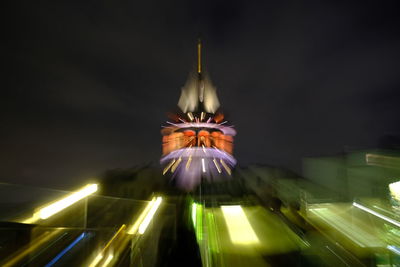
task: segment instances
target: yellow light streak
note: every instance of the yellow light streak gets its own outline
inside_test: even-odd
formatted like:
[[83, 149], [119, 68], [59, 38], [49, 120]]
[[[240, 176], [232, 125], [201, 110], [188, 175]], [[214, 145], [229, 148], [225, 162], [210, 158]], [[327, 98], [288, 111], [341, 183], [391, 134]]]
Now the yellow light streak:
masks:
[[21, 223], [28, 224], [32, 224], [39, 220], [40, 218], [39, 214], [37, 213], [33, 213], [35, 214], [31, 217], [27, 219], [21, 221]]
[[130, 234], [136, 234], [141, 223], [144, 219], [146, 215], [147, 215], [154, 204], [156, 200], [155, 196], [154, 198], [153, 196], [152, 200], [151, 200], [143, 211], [133, 225], [127, 233]]
[[126, 227], [126, 226], [127, 225], [123, 224], [110, 240], [108, 242], [104, 248], [102, 250], [94, 259], [89, 266], [89, 267], [93, 267], [97, 266], [99, 262], [103, 259], [104, 255], [107, 250], [118, 236], [121, 234]]
[[178, 166], [181, 162], [182, 160], [180, 156], [179, 158], [172, 167], [171, 170], [172, 173], [174, 173], [174, 172]]
[[221, 170], [215, 158], [214, 157], [213, 161], [219, 173], [221, 173]]
[[89, 184], [78, 191], [73, 193], [70, 195], [47, 206], [39, 210], [38, 214], [41, 219], [46, 219], [72, 205], [82, 199], [92, 194], [98, 190], [98, 185], [96, 184]]
[[61, 232], [61, 229], [58, 229], [52, 232], [47, 232], [43, 234], [34, 240], [30, 241], [32, 242], [26, 246], [18, 252], [10, 257], [12, 258], [8, 260], [1, 266], [5, 267], [9, 267], [14, 266], [21, 260], [38, 249], [42, 247], [45, 243], [54, 238]]
[[190, 155], [186, 164], [186, 170], [188, 170], [190, 166], [190, 164], [192, 160], [192, 156]]
[[194, 118], [191, 112], [188, 112], [187, 114], [190, 120], [193, 121], [194, 119]]
[[31, 224], [41, 219], [43, 220], [48, 218], [70, 206], [74, 204], [80, 200], [92, 194], [98, 190], [98, 184], [89, 184], [77, 191], [72, 193], [61, 199], [45, 206], [38, 211], [34, 213], [32, 217], [26, 219], [21, 221], [21, 223]]
[[106, 267], [112, 260], [114, 256], [112, 255], [114, 254], [110, 254], [107, 258], [103, 265], [102, 266], [102, 267]]
[[101, 254], [98, 254], [89, 266], [89, 267], [93, 267], [97, 266], [98, 263], [102, 260], [104, 256], [100, 253]]
[[200, 120], [203, 121], [205, 116], [205, 113], [203, 112], [201, 112]]
[[231, 170], [227, 164], [221, 159], [220, 158], [220, 162], [223, 166], [228, 174], [231, 175]]
[[233, 244], [247, 245], [251, 244], [255, 244], [259, 243], [259, 240], [247, 218], [241, 206], [239, 205], [232, 205], [228, 206], [221, 206], [221, 208], [228, 230], [230, 238]]
[[168, 172], [169, 168], [171, 168], [171, 167], [175, 162], [177, 160], [173, 159], [164, 169], [163, 171], [163, 175]]
[[155, 201], [154, 205], [152, 205], [151, 209], [146, 216], [142, 223], [140, 224], [139, 229], [139, 234], [144, 234], [149, 224], [157, 210], [162, 201], [162, 197], [157, 197], [156, 201]]

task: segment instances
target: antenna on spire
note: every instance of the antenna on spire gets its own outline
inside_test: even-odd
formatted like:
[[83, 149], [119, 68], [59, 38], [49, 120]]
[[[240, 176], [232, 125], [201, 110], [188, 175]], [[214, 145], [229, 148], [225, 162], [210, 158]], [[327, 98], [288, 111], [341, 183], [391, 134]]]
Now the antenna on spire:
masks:
[[201, 45], [201, 40], [199, 37], [197, 46], [198, 54], [198, 63], [197, 70], [200, 75], [202, 71], [201, 56], [201, 49], [202, 43]]

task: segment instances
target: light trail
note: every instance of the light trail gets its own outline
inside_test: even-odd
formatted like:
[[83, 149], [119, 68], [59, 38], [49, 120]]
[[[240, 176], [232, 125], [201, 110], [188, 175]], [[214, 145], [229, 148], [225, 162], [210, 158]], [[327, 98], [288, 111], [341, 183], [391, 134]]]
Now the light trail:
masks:
[[6, 261], [7, 262], [1, 266], [4, 267], [9, 267], [16, 266], [17, 263], [25, 257], [31, 253], [38, 249], [47, 242], [55, 237], [60, 233], [62, 229], [58, 229], [54, 231], [49, 233], [47, 232], [42, 235], [34, 240], [18, 252], [11, 256], [11, 259]]
[[69, 245], [64, 249], [54, 258], [47, 264], [46, 263], [45, 267], [50, 267], [52, 266], [62, 257], [77, 244], [87, 235], [84, 233], [83, 233], [77, 238]]
[[189, 169], [191, 161], [192, 161], [192, 156], [190, 155], [187, 162], [185, 167], [187, 171]]
[[397, 254], [398, 255], [400, 255], [400, 249], [398, 247], [390, 245], [388, 245], [387, 248], [388, 249], [393, 252]]
[[96, 184], [89, 184], [80, 190], [62, 199], [39, 210], [39, 217], [42, 219], [46, 219], [59, 212], [72, 205], [82, 199], [92, 194], [98, 190], [98, 185]]
[[193, 121], [194, 119], [193, 114], [190, 112], [187, 113], [187, 114], [190, 120]]
[[123, 231], [126, 227], [126, 226], [127, 225], [123, 224], [110, 240], [108, 242], [104, 248], [101, 251], [94, 259], [89, 265], [89, 267], [93, 267], [97, 266], [100, 261], [104, 258], [104, 255], [107, 250], [116, 239]]
[[399, 227], [400, 227], [400, 222], [399, 222], [388, 217], [372, 210], [362, 205], [355, 202], [354, 201], [352, 205], [371, 214], [388, 222]]
[[259, 243], [258, 238], [250, 224], [241, 206], [239, 205], [233, 205], [229, 206], [221, 206], [221, 208], [228, 230], [230, 238], [233, 244], [239, 244], [244, 245], [255, 244]]
[[39, 211], [35, 212], [32, 217], [21, 221], [21, 223], [30, 224], [34, 223], [41, 219], [44, 220], [63, 210], [79, 201], [84, 198], [92, 194], [98, 190], [98, 184], [89, 184], [77, 191], [72, 193], [61, 199], [45, 206], [44, 208], [39, 209]]
[[142, 235], [146, 230], [148, 226], [154, 215], [158, 209], [162, 201], [162, 197], [154, 197], [146, 207], [135, 222], [131, 228], [127, 233], [132, 235], [138, 233]]
[[177, 160], [173, 159], [164, 169], [163, 171], [163, 175], [168, 172], [169, 168], [171, 168], [171, 167], [175, 162]]
[[157, 210], [162, 201], [162, 197], [157, 197], [157, 198], [154, 204], [151, 208], [151, 209], [146, 216], [142, 223], [140, 224], [138, 232], [140, 233], [138, 234], [144, 234], [149, 224]]
[[205, 161], [203, 157], [201, 160], [202, 165], [202, 169], [203, 173], [206, 173], [205, 165]]
[[214, 157], [213, 161], [217, 169], [218, 173], [221, 173], [222, 172], [219, 165], [218, 164], [215, 158]]
[[220, 159], [220, 162], [225, 169], [228, 174], [231, 175], [231, 170], [223, 160], [224, 159]]
[[102, 267], [106, 267], [112, 260], [114, 258], [113, 254], [110, 254], [107, 258], [103, 265], [102, 266]]
[[181, 163], [182, 159], [180, 156], [179, 158], [172, 167], [171, 170], [172, 173], [174, 173], [174, 172], [180, 163]]
[[154, 196], [153, 199], [148, 203], [146, 207], [140, 215], [133, 225], [127, 233], [130, 234], [136, 234], [141, 223], [144, 219], [146, 215], [147, 215], [154, 204], [156, 200], [156, 199]]

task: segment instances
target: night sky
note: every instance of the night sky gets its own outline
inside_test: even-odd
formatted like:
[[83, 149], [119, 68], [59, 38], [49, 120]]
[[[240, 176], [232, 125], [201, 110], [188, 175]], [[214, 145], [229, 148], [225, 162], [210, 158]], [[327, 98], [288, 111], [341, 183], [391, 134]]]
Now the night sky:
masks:
[[300, 172], [302, 158], [308, 156], [334, 155], [350, 149], [374, 148], [387, 135], [399, 135], [400, 93], [400, 18], [395, 1], [369, 1], [334, 3], [339, 1], [308, 1], [308, 5], [296, 1], [117, 1], [11, 1], [2, 8], [2, 62], [5, 66], [1, 98], [0, 165], [0, 180], [7, 182], [61, 188], [77, 187], [108, 168], [125, 168], [148, 162], [157, 163], [161, 154], [161, 126], [167, 118], [166, 113], [176, 109], [180, 91], [195, 63], [197, 37], [202, 36], [205, 66], [217, 88], [221, 106], [238, 132], [235, 142], [235, 155], [241, 165], [256, 163], [283, 166]]

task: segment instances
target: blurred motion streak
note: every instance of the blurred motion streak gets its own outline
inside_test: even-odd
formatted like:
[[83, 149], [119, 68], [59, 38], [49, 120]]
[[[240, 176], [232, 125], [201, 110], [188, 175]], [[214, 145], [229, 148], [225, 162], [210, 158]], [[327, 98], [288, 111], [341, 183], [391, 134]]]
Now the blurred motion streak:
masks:
[[151, 209], [146, 216], [142, 223], [140, 224], [139, 229], [139, 234], [144, 234], [149, 224], [157, 210], [160, 205], [162, 201], [162, 197], [157, 197], [156, 201], [155, 202], [151, 208]]
[[309, 210], [316, 215], [326, 223], [344, 235], [349, 239], [361, 247], [366, 247], [369, 242], [369, 240], [374, 238], [366, 232], [356, 228], [355, 226], [343, 219], [326, 208], [314, 208]]
[[386, 155], [382, 155], [378, 154], [367, 153], [365, 157], [366, 162], [368, 165], [372, 165], [384, 167], [390, 167], [399, 168], [400, 166], [400, 157], [395, 157]]
[[193, 226], [194, 224], [196, 238], [198, 242], [203, 239], [203, 206], [194, 202], [192, 205], [192, 214]]
[[371, 214], [384, 220], [390, 223], [399, 227], [400, 227], [400, 222], [399, 222], [388, 217], [372, 210], [366, 207], [355, 202], [354, 201], [352, 205]]
[[14, 266], [20, 261], [31, 253], [32, 253], [39, 249], [49, 241], [56, 237], [61, 231], [61, 229], [57, 229], [51, 232], [47, 232], [35, 239], [27, 245], [23, 247], [23, 248], [12, 255], [11, 255], [9, 259], [6, 259], [4, 264], [1, 265], [4, 267], [9, 267]]
[[94, 259], [89, 265], [89, 267], [94, 267], [98, 265], [100, 261], [104, 258], [105, 253], [107, 250], [116, 239], [118, 237], [123, 233], [123, 231], [126, 227], [126, 226], [124, 223], [108, 242], [104, 248], [102, 250]]
[[193, 226], [196, 227], [196, 222], [197, 204], [194, 202], [193, 201], [191, 208], [192, 218]]
[[213, 161], [217, 169], [218, 173], [221, 173], [221, 170], [215, 158], [214, 157]]
[[202, 165], [202, 170], [204, 174], [206, 172], [204, 158], [201, 159]]
[[182, 160], [182, 159], [180, 156], [179, 158], [172, 167], [171, 170], [172, 174], [174, 172]]
[[89, 184], [77, 191], [53, 203], [46, 206], [46, 207], [42, 208], [37, 212], [35, 212], [31, 218], [22, 221], [22, 223], [33, 223], [40, 219], [46, 219], [61, 211], [77, 202], [82, 199], [92, 194], [98, 190], [98, 184]]
[[389, 189], [390, 193], [393, 197], [395, 199], [399, 201], [400, 201], [400, 181], [396, 182], [389, 184]]
[[388, 245], [387, 248], [388, 249], [393, 252], [397, 254], [398, 255], [400, 255], [400, 251], [399, 248], [396, 247], [391, 245]]
[[110, 254], [107, 258], [103, 265], [102, 266], [102, 267], [106, 267], [112, 260], [114, 258], [113, 254]]
[[175, 162], [177, 160], [173, 159], [164, 169], [163, 172], [163, 176], [167, 171], [168, 173], [168, 171]]
[[220, 161], [223, 166], [229, 175], [231, 175], [231, 170], [223, 160], [224, 159], [220, 159]]
[[254, 244], [259, 243], [259, 241], [245, 214], [241, 206], [239, 205], [234, 205], [230, 206], [220, 206], [227, 225], [231, 241], [235, 244], [243, 244], [245, 245], [250, 244]]
[[128, 231], [127, 233], [130, 234], [135, 234], [139, 231], [139, 234], [143, 234], [158, 208], [161, 203], [162, 199], [162, 197], [153, 197], [153, 199], [151, 200], [143, 211], [133, 225]]
[[52, 266], [62, 257], [77, 244], [85, 237], [86, 233], [84, 232], [79, 236], [69, 245], [64, 249], [54, 258], [47, 264], [46, 263], [45, 267], [50, 267]]

